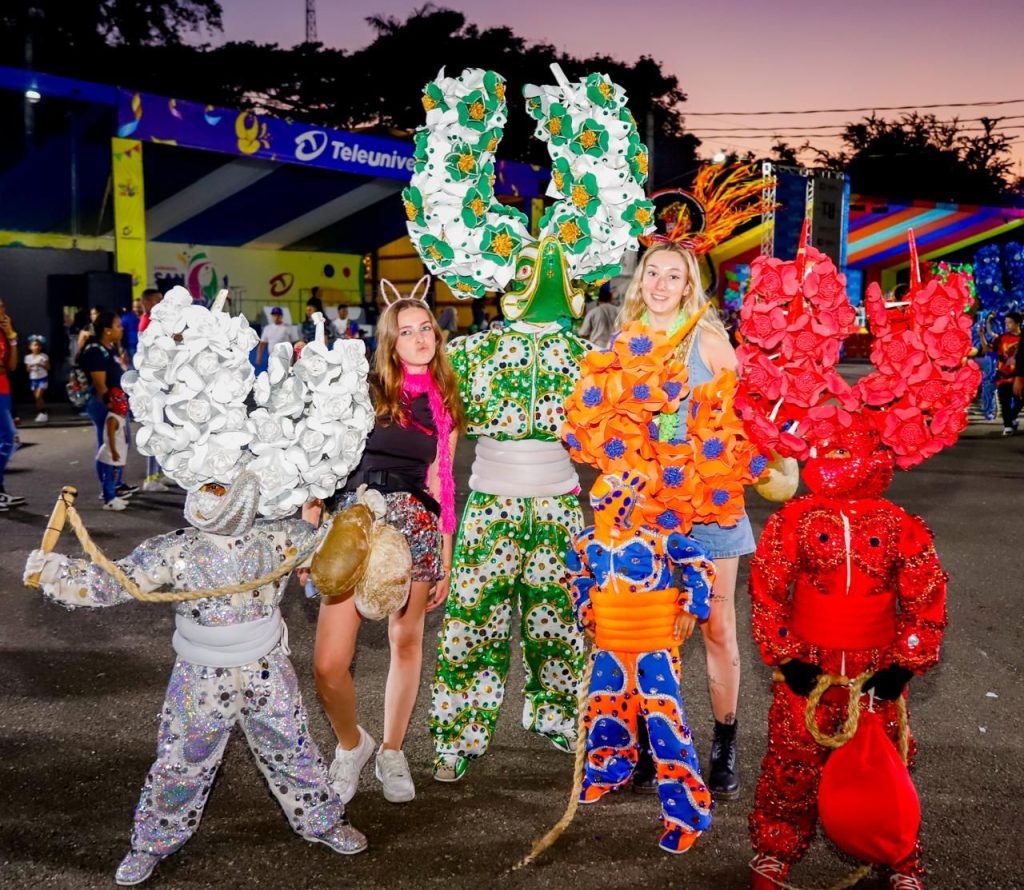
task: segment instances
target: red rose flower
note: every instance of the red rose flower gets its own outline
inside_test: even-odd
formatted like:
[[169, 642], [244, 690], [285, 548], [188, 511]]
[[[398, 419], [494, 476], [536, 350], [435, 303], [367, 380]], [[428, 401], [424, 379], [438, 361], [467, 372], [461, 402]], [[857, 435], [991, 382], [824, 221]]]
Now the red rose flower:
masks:
[[923, 335], [924, 342], [932, 358], [940, 364], [949, 367], [958, 366], [966, 357], [972, 346], [970, 334], [957, 326], [948, 328], [941, 332], [926, 330]]
[[912, 457], [920, 454], [927, 444], [930, 438], [928, 427], [924, 415], [920, 409], [915, 407], [892, 408], [887, 414], [882, 432], [883, 439], [896, 454], [898, 463], [902, 466], [899, 457]]
[[759, 348], [741, 344], [736, 351], [741, 384], [750, 391], [774, 402], [780, 397], [783, 375], [779, 367]]
[[927, 360], [925, 345], [920, 336], [914, 330], [905, 330], [898, 333], [876, 337], [872, 345], [871, 354], [872, 364], [879, 370], [894, 376], [906, 377]]
[[855, 401], [871, 407], [881, 407], [891, 404], [904, 395], [907, 390], [907, 382], [905, 377], [881, 371], [877, 371], [869, 374], [859, 380], [853, 390]]
[[747, 301], [741, 312], [741, 332], [745, 340], [757, 344], [766, 350], [774, 349], [785, 335], [788, 321], [786, 311], [779, 302], [759, 303]]

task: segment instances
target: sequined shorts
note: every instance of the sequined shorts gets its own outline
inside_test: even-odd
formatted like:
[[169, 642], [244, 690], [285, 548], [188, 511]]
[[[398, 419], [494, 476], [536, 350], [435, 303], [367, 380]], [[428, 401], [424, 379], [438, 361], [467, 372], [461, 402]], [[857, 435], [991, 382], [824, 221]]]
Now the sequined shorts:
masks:
[[[417, 499], [407, 492], [393, 492], [384, 494], [387, 505], [386, 522], [399, 531], [408, 541], [412, 557], [412, 581], [434, 582], [444, 576], [441, 559], [441, 537], [438, 526], [438, 519]], [[342, 509], [355, 501], [355, 493], [345, 493], [337, 508]]]

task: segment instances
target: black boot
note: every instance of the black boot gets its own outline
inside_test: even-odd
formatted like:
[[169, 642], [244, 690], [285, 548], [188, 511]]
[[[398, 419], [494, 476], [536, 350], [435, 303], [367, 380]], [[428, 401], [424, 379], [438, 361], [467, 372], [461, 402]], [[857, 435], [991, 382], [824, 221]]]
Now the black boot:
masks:
[[632, 787], [634, 792], [641, 793], [658, 793], [658, 782], [656, 768], [650, 748], [650, 742], [645, 718], [638, 718], [637, 739], [639, 750], [637, 764], [632, 775]]
[[736, 740], [737, 723], [723, 724], [716, 720], [710, 755], [710, 764], [707, 785], [715, 799], [732, 799], [738, 796], [739, 789]]

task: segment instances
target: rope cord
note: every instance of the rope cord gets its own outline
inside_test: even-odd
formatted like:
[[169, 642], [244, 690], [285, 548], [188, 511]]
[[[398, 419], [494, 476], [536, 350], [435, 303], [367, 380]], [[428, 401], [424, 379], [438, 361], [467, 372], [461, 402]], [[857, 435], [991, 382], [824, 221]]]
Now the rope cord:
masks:
[[[874, 673], [869, 669], [851, 681], [846, 677], [823, 673], [819, 677], [815, 687], [809, 695], [805, 712], [805, 726], [816, 743], [827, 748], [838, 749], [850, 741], [856, 733], [861, 715], [860, 698], [863, 693], [863, 687]], [[849, 686], [848, 714], [839, 732], [832, 736], [822, 732], [817, 725], [817, 709], [821, 699], [827, 690], [834, 686]], [[896, 700], [899, 736], [898, 749], [904, 763], [908, 762], [909, 740], [909, 727], [905, 700], [902, 696]], [[872, 866], [866, 863], [850, 874], [829, 886], [827, 890], [846, 890], [856, 885], [871, 872]], [[757, 872], [783, 890], [808, 890], [800, 886], [777, 880], [771, 875]], [[784, 682], [779, 674], [776, 682]]]
[[530, 853], [513, 867], [512, 871], [516, 871], [528, 865], [555, 843], [571, 823], [578, 808], [582, 785], [586, 755], [586, 730], [585, 723], [588, 695], [595, 657], [592, 651], [580, 684], [578, 704], [577, 743], [574, 762], [574, 778], [569, 800], [564, 813], [557, 823], [541, 838], [535, 842]]
[[248, 592], [275, 582], [289, 574], [305, 560], [315, 550], [319, 540], [287, 560], [269, 573], [255, 580], [213, 589], [190, 591], [144, 591], [115, 563], [108, 558], [93, 541], [76, 509], [69, 504], [67, 508], [67, 517], [85, 553], [97, 565], [117, 581], [134, 599], [145, 602], [180, 602], [212, 597], [216, 597]]

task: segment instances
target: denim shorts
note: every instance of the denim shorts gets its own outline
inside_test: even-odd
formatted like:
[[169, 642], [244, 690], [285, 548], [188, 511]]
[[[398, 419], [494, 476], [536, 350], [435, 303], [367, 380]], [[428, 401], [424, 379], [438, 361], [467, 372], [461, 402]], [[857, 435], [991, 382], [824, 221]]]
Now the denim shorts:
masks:
[[688, 535], [704, 546], [712, 560], [743, 556], [755, 552], [755, 543], [749, 518], [745, 513], [734, 527], [724, 527], [716, 523], [695, 523]]
[[33, 392], [42, 389], [48, 389], [48, 377], [41, 377], [43, 378], [30, 379], [30, 388]]

